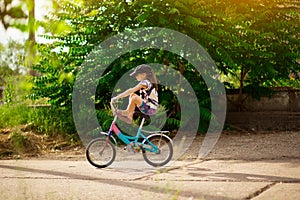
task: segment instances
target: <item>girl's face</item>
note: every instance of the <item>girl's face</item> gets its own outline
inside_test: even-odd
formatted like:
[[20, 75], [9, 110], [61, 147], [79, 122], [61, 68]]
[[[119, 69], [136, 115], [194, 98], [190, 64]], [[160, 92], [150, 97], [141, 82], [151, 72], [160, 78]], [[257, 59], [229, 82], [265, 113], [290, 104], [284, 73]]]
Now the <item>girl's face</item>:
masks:
[[139, 74], [138, 74], [134, 77], [138, 80], [136, 81], [141, 81], [146, 79], [147, 76], [146, 73], [141, 73]]

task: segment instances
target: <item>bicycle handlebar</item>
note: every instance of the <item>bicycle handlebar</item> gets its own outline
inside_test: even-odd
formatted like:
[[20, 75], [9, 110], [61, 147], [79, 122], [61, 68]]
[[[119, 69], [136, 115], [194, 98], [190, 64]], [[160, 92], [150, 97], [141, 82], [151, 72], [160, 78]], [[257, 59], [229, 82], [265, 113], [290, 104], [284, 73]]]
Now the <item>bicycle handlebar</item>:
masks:
[[115, 103], [111, 102], [110, 103], [111, 108], [114, 112], [115, 108], [113, 104]]
[[111, 101], [110, 104], [111, 108], [113, 112], [113, 115], [115, 115], [115, 111], [117, 108], [113, 105], [119, 102], [115, 102]]

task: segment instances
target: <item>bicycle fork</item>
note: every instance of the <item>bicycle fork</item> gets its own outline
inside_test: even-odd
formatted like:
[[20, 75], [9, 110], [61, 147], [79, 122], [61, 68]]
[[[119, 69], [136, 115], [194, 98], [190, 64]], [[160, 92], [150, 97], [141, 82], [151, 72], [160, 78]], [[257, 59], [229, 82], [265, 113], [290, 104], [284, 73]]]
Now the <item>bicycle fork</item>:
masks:
[[115, 117], [111, 126], [108, 133], [105, 141], [106, 141], [102, 148], [100, 149], [99, 154], [100, 155], [101, 155], [106, 147], [107, 147], [110, 140], [110, 138], [112, 131], [113, 125], [117, 118], [118, 117]]

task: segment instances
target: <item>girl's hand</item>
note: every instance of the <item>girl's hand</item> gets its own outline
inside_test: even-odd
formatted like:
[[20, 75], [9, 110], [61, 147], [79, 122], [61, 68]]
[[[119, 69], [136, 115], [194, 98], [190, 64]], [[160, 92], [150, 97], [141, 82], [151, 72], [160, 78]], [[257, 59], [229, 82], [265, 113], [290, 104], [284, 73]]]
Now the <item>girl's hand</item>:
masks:
[[111, 103], [115, 103], [117, 101], [116, 97], [114, 97], [111, 99]]
[[112, 101], [110, 102], [113, 113], [115, 115], [117, 109], [112, 105], [116, 102], [116, 99], [117, 101], [116, 97], [114, 97], [110, 100]]

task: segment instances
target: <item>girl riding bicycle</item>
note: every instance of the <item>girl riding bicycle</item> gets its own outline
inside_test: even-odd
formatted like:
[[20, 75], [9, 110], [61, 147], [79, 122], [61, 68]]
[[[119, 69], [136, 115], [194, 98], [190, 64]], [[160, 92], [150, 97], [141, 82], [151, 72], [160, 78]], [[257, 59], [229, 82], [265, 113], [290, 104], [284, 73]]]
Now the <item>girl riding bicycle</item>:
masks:
[[[157, 94], [158, 89], [157, 80], [153, 70], [149, 65], [144, 64], [137, 66], [133, 73], [130, 74], [131, 77], [135, 77], [139, 83], [134, 87], [128, 89], [122, 93], [111, 99], [111, 103], [113, 103], [117, 100], [129, 96], [129, 103], [126, 110], [113, 110], [123, 122], [124, 121], [128, 123], [132, 123], [133, 114], [136, 107], [144, 114], [148, 115], [152, 115], [156, 114], [158, 103], [158, 92]], [[135, 93], [138, 92], [138, 95]]]

